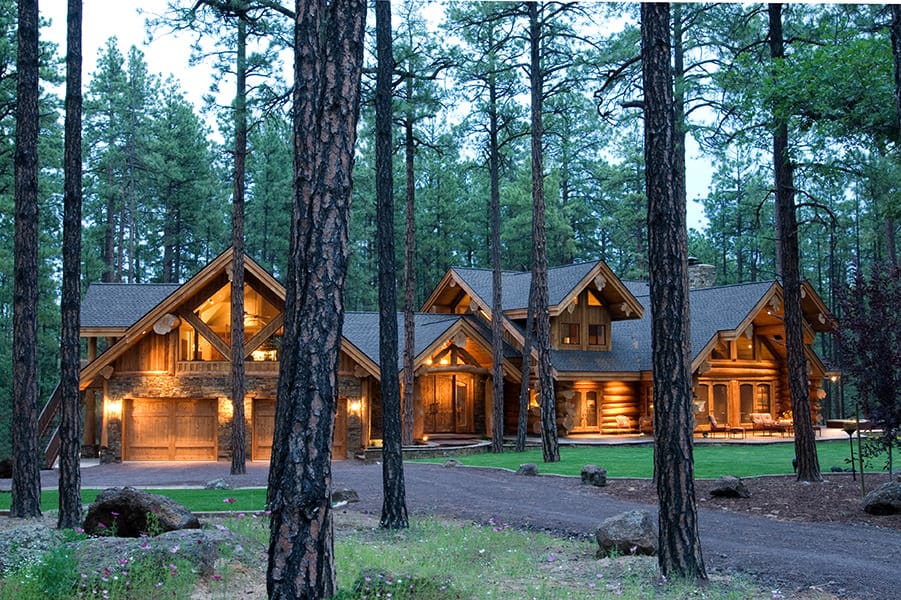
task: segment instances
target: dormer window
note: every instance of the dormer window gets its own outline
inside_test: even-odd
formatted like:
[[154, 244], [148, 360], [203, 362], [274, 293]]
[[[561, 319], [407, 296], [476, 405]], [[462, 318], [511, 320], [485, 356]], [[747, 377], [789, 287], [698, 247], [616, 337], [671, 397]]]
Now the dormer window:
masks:
[[607, 344], [606, 331], [606, 326], [602, 324], [589, 323], [588, 328], [588, 342], [589, 346], [603, 346]]
[[576, 322], [577, 323], [561, 323], [561, 343], [565, 345], [580, 345], [580, 323]]

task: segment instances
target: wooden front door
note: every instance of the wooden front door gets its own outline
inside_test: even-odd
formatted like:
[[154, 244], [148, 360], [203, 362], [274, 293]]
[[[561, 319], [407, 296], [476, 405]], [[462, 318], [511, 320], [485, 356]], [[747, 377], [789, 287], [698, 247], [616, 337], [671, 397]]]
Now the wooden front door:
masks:
[[123, 460], [140, 461], [217, 461], [218, 403], [216, 399], [197, 399], [143, 398], [139, 399], [126, 399], [124, 405]]
[[[274, 434], [276, 403], [275, 399], [265, 398], [255, 398], [253, 403], [252, 428], [252, 461], [267, 461], [271, 459], [272, 446]], [[338, 401], [338, 410], [336, 416], [332, 454], [333, 460], [343, 460], [347, 458], [347, 399], [342, 397]]]
[[423, 387], [426, 411], [424, 429], [425, 433], [470, 433], [474, 432], [473, 413], [473, 401], [471, 391], [471, 377], [464, 375], [437, 375], [429, 378]]

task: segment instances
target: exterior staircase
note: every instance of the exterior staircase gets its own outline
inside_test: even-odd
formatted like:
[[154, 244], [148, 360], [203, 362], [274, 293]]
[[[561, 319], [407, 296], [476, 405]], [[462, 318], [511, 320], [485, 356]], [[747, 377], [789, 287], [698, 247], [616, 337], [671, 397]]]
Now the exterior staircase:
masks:
[[60, 447], [59, 422], [60, 422], [61, 390], [58, 383], [38, 417], [38, 441], [44, 448], [44, 469], [51, 469], [59, 455]]

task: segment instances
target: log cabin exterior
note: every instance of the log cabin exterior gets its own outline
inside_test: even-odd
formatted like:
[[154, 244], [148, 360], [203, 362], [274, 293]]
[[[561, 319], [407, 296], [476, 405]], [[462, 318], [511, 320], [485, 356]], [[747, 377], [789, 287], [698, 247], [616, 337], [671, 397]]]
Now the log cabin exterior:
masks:
[[[82, 337], [86, 338], [87, 360], [80, 377], [85, 403], [85, 448], [98, 450], [102, 461], [173, 460], [215, 460], [230, 457], [232, 422], [229, 353], [231, 250], [224, 252], [184, 284], [93, 284], [87, 291], [82, 310]], [[652, 417], [650, 320], [647, 283], [620, 281], [602, 261], [549, 269], [549, 286], [553, 371], [561, 435], [632, 433]], [[751, 413], [767, 412], [776, 417], [790, 409], [786, 380], [781, 287], [775, 281], [691, 290], [692, 350], [696, 419], [702, 431], [710, 413], [722, 424], [750, 426]], [[453, 268], [441, 280], [416, 316], [414, 415], [414, 436], [420, 441], [430, 436], [485, 437], [491, 432], [491, 271]], [[247, 456], [252, 460], [268, 460], [271, 451], [280, 342], [285, 292], [282, 285], [248, 257], [245, 261], [245, 343]], [[346, 313], [339, 370], [339, 396], [333, 454], [336, 459], [352, 456], [381, 442], [381, 408], [379, 382], [378, 313]], [[530, 274], [506, 271], [503, 275], [504, 376], [505, 432], [515, 433]], [[811, 348], [815, 334], [833, 329], [836, 323], [811, 287], [805, 282], [803, 301], [811, 399], [816, 412], [826, 369]], [[534, 375], [531, 380], [530, 431], [538, 430]]]

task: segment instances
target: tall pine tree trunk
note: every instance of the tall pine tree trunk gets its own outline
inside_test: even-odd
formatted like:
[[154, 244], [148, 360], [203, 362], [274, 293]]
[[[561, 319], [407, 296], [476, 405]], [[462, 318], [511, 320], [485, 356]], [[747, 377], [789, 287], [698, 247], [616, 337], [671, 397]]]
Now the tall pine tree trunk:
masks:
[[670, 63], [670, 5], [663, 3], [641, 5], [641, 47], [645, 113], [644, 123], [650, 281], [650, 295], [652, 322], [653, 397], [655, 409], [655, 442], [654, 465], [659, 503], [659, 566], [662, 575], [702, 579], [707, 578], [699, 538], [694, 485], [692, 432], [694, 427], [691, 386], [686, 214], [686, 205], [677, 196], [672, 73]]
[[[799, 481], [822, 481], [816, 448], [812, 420], [803, 331], [803, 318], [801, 306], [801, 279], [800, 275], [798, 230], [794, 200], [793, 168], [788, 150], [788, 135], [787, 118], [774, 106], [773, 151], [775, 182], [775, 211], [777, 215], [777, 239], [781, 244], [781, 275], [782, 279], [788, 379], [791, 400], [795, 438], [795, 454], [798, 462], [797, 477]], [[775, 62], [784, 59], [784, 46], [782, 30], [782, 4], [768, 4], [771, 59]]]
[[37, 370], [38, 236], [38, 141], [39, 126], [38, 47], [38, 0], [20, 0], [18, 4], [18, 33], [16, 131], [14, 168], [15, 204], [13, 331], [13, 408], [12, 431], [13, 455], [10, 517], [33, 518], [41, 515], [40, 502], [41, 484], [38, 460], [37, 417], [38, 384]]
[[408, 76], [406, 82], [407, 111], [405, 124], [405, 194], [404, 275], [404, 341], [403, 360], [402, 445], [412, 445], [414, 441], [414, 395], [415, 375], [414, 371], [415, 345], [415, 288], [416, 282], [415, 259], [415, 216], [414, 139], [412, 101], [413, 76]]
[[366, 11], [366, 0], [296, 0], [294, 36], [294, 194], [283, 344], [279, 375], [277, 409], [267, 500], [271, 513], [266, 592], [271, 600], [318, 599], [335, 594], [333, 527], [331, 508], [331, 455], [338, 390], [337, 376], [343, 320], [353, 159], [359, 108]]
[[[901, 138], [901, 5], [896, 3], [891, 6], [892, 19], [891, 24], [891, 39], [894, 69], [895, 111], [896, 124], [899, 138]], [[898, 266], [897, 247], [895, 236], [895, 221], [889, 218], [886, 223], [887, 233], [887, 252], [889, 261], [893, 266]], [[901, 155], [901, 150], [896, 150], [897, 154]]]
[[59, 504], [58, 527], [62, 529], [73, 529], [81, 525], [82, 515], [80, 460], [82, 438], [81, 399], [79, 388], [80, 356], [80, 280], [82, 189], [82, 93], [81, 89], [82, 53], [82, 0], [68, 0], [67, 19], [64, 175], [63, 270], [61, 301], [60, 360], [60, 383], [61, 405], [59, 472]]
[[[489, 145], [490, 217], [492, 285], [491, 329], [492, 359], [492, 407], [491, 430], [491, 451], [497, 453], [503, 452], [504, 420], [503, 344], [503, 322], [500, 233], [499, 146], [498, 135], [498, 106], [496, 77], [493, 71], [489, 76], [488, 86], [489, 90]], [[521, 451], [525, 449], [525, 427], [523, 425], [522, 450], [517, 443], [517, 449]]]
[[246, 473], [246, 431], [244, 401], [245, 392], [244, 293], [244, 240], [245, 194], [245, 166], [247, 150], [246, 66], [246, 15], [239, 11], [236, 17], [238, 31], [236, 69], [237, 80], [234, 115], [235, 121], [235, 143], [233, 180], [232, 261], [231, 302], [231, 383], [232, 419], [231, 453], [232, 457], [230, 473], [236, 475]]
[[380, 349], [380, 364], [383, 443], [382, 447], [383, 501], [380, 525], [385, 528], [404, 528], [408, 526], [405, 492], [401, 436], [400, 396], [397, 363], [398, 334], [397, 330], [396, 279], [394, 232], [392, 114], [392, 77], [394, 69], [390, 2], [375, 2], [377, 67], [375, 103], [376, 115], [376, 184], [378, 261], [379, 265]]
[[542, 123], [543, 77], [541, 62], [541, 23], [539, 19], [537, 2], [528, 2], [530, 53], [531, 131], [532, 183], [533, 212], [532, 231], [533, 242], [532, 263], [532, 287], [534, 304], [528, 309], [535, 314], [535, 344], [538, 351], [538, 379], [542, 445], [544, 462], [556, 462], [560, 461], [556, 419], [556, 402], [550, 355], [550, 319], [548, 310], [547, 251], [543, 178], [543, 128]]

